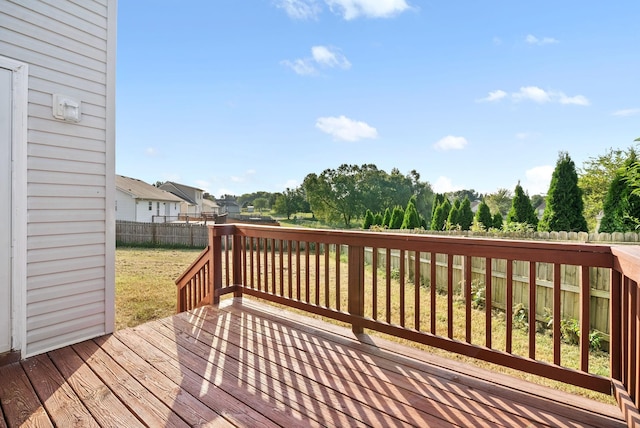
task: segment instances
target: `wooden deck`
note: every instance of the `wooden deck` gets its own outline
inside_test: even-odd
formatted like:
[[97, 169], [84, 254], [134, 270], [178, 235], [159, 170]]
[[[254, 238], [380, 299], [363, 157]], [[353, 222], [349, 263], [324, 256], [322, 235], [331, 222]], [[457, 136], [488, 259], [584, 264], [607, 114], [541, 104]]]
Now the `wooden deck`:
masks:
[[365, 335], [355, 338], [350, 330], [294, 314], [244, 298], [224, 301], [219, 308], [205, 307], [38, 356], [0, 368], [0, 426], [112, 426], [116, 427], [223, 426], [266, 427], [272, 426], [389, 427], [401, 426], [521, 427], [625, 427], [618, 408], [534, 385]]

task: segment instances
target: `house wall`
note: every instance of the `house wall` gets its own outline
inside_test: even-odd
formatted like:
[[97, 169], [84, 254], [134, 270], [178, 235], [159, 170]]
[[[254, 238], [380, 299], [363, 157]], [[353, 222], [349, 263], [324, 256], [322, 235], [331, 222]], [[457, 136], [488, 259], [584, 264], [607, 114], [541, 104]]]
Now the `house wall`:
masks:
[[[0, 4], [0, 55], [28, 64], [28, 96], [26, 186], [26, 200], [26, 236], [15, 237], [20, 241], [26, 241], [26, 281], [25, 300], [21, 318], [15, 321], [21, 325], [21, 351], [25, 357], [110, 332], [114, 327], [115, 164], [115, 42], [116, 0], [54, 1], [35, 0], [19, 1], [3, 0]], [[82, 116], [80, 123], [70, 123], [52, 117], [53, 94], [63, 94], [80, 100]]]
[[[164, 216], [175, 217], [167, 221], [176, 220], [180, 212], [180, 203], [176, 202], [156, 201], [138, 200], [136, 204], [136, 217], [135, 221], [140, 222], [164, 222], [164, 219], [154, 219], [154, 216]], [[150, 201], [153, 209], [149, 210], [149, 203]]]
[[116, 188], [116, 220], [136, 221], [136, 200], [128, 193], [122, 191]]

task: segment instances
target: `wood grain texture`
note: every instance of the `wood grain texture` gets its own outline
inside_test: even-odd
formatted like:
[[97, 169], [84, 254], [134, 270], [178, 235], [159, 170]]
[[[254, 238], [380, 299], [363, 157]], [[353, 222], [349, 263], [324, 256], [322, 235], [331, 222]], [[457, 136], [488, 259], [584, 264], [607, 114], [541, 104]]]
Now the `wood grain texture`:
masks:
[[266, 428], [308, 426], [375, 427], [381, 426], [480, 427], [626, 427], [619, 408], [553, 390], [364, 334], [355, 335], [350, 329], [303, 316], [245, 298], [225, 299], [218, 307], [206, 306], [51, 352], [0, 368], [0, 426], [70, 426], [229, 426]]

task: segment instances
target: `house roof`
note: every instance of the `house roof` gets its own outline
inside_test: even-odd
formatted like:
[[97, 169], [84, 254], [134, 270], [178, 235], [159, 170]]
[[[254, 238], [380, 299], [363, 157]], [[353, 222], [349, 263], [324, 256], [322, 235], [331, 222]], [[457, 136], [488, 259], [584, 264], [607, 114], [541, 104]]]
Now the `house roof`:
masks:
[[173, 202], [183, 202], [183, 200], [176, 195], [153, 186], [141, 180], [120, 175], [116, 175], [116, 187], [117, 189], [126, 193], [137, 199]]
[[197, 188], [173, 182], [167, 181], [160, 186], [160, 188], [169, 192], [173, 194], [194, 205], [198, 205], [197, 201], [194, 200], [194, 196], [196, 191], [205, 192], [201, 189]]
[[203, 207], [210, 208], [212, 209], [219, 208], [219, 205], [214, 201], [212, 201], [208, 199], [203, 199], [202, 203], [203, 205]]

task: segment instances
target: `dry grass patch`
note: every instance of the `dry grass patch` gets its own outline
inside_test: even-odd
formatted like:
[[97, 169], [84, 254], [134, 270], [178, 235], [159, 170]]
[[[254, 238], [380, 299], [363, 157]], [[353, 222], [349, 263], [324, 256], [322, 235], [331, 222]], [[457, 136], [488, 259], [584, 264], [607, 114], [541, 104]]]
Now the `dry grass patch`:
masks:
[[142, 323], [175, 314], [176, 309], [176, 299], [177, 295], [175, 281], [197, 257], [201, 250], [138, 248], [119, 247], [116, 251], [116, 329], [132, 327]]

